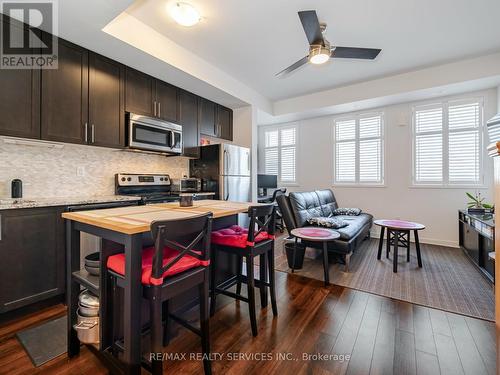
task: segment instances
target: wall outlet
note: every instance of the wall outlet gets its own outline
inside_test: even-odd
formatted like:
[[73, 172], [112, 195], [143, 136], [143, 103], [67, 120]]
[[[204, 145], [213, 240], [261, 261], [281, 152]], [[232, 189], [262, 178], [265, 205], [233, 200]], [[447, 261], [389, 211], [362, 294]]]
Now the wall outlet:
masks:
[[81, 166], [80, 166], [78, 167], [77, 167], [76, 171], [76, 175], [79, 177], [84, 177], [85, 175], [85, 167]]

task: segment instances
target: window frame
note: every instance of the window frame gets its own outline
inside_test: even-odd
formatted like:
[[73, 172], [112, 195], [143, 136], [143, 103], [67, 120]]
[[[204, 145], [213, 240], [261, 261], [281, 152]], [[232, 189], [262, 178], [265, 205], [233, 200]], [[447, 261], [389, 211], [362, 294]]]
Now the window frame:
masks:
[[[484, 188], [485, 177], [484, 174], [484, 139], [485, 135], [484, 112], [484, 97], [462, 97], [443, 100], [433, 101], [429, 101], [412, 105], [411, 110], [411, 158], [412, 162], [411, 179], [410, 187], [415, 188], [446, 188], [450, 189], [459, 188]], [[455, 105], [474, 104], [479, 103], [479, 125], [477, 129], [478, 134], [479, 146], [478, 165], [479, 179], [477, 183], [472, 183], [464, 181], [449, 182], [449, 139], [450, 133], [457, 133], [474, 130], [477, 128], [470, 127], [452, 130], [449, 129], [449, 107]], [[417, 110], [428, 108], [442, 108], [442, 122], [443, 126], [441, 131], [426, 132], [425, 134], [442, 134], [442, 181], [438, 182], [417, 182], [416, 179], [416, 139], [417, 135], [416, 128], [416, 114]]]
[[[366, 112], [334, 118], [333, 131], [333, 186], [344, 187], [376, 187], [374, 188], [386, 187], [386, 178], [385, 173], [386, 169], [385, 142], [386, 127], [385, 120], [385, 113], [380, 111], [375, 112]], [[337, 149], [336, 128], [337, 122], [346, 121], [350, 120], [355, 120], [355, 136], [354, 140], [355, 144], [355, 181], [346, 182], [338, 181], [336, 179], [336, 155]], [[360, 142], [366, 140], [372, 140], [375, 139], [380, 139], [381, 149], [381, 164], [380, 168], [381, 178], [381, 182], [368, 181], [364, 182], [360, 181]], [[379, 116], [381, 120], [381, 132], [379, 137], [370, 137], [360, 138], [360, 129], [359, 125], [362, 118], [376, 117]], [[342, 143], [346, 141], [338, 141]]]
[[[264, 169], [264, 174], [266, 173], [265, 169], [266, 163], [266, 150], [271, 149], [278, 149], [278, 184], [281, 186], [298, 186], [298, 167], [297, 163], [299, 158], [298, 155], [299, 148], [298, 145], [298, 132], [299, 128], [298, 124], [284, 124], [286, 125], [274, 126], [263, 126], [262, 133], [263, 144], [262, 149], [262, 154], [264, 159], [262, 165]], [[282, 148], [291, 148], [292, 146], [295, 150], [295, 159], [294, 163], [295, 171], [295, 179], [292, 181], [289, 180], [285, 181], [282, 180], [281, 165], [282, 167]], [[282, 146], [281, 141], [281, 130], [294, 129], [295, 133], [295, 142], [293, 146], [291, 145]], [[266, 132], [270, 132], [273, 131], [278, 131], [278, 145], [276, 146], [266, 147]]]

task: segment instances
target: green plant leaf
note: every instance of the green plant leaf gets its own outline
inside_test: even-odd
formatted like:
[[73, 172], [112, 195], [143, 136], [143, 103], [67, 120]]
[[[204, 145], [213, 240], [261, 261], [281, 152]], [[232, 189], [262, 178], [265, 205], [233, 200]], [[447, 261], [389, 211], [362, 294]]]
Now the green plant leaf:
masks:
[[466, 191], [466, 195], [471, 199], [475, 201], [477, 200], [476, 197], [474, 197], [471, 193], [467, 192]]

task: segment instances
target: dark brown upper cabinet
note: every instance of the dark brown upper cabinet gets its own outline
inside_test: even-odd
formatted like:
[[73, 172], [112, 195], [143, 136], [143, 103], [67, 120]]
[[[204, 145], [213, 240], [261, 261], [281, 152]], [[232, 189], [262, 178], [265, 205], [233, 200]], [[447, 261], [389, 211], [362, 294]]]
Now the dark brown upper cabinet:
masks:
[[154, 103], [155, 101], [155, 80], [154, 78], [136, 70], [130, 68], [126, 68], [125, 89], [125, 111], [132, 113], [150, 116], [156, 116], [156, 112]]
[[155, 80], [155, 94], [156, 92], [154, 106], [156, 106], [156, 113], [155, 115], [161, 119], [177, 123], [179, 121], [178, 106], [178, 95], [179, 89], [176, 87], [164, 82], [159, 80]]
[[63, 40], [59, 38], [58, 49], [58, 69], [42, 70], [41, 87], [41, 138], [45, 140], [73, 143], [86, 143], [88, 131], [88, 51], [78, 46]]
[[[40, 81], [41, 73], [39, 69], [34, 70], [26, 69], [0, 69], [0, 134], [10, 136], [28, 138], [40, 138]], [[10, 23], [7, 17], [0, 15], [0, 30], [3, 30], [3, 22]], [[22, 29], [21, 23], [13, 23], [10, 25]]]
[[179, 122], [179, 108], [178, 101], [179, 89], [176, 87], [130, 68], [126, 68], [125, 93], [125, 110], [129, 112], [159, 118], [168, 121], [175, 122]]
[[40, 70], [12, 70], [0, 69], [0, 134], [10, 136], [28, 138], [40, 138]]
[[125, 127], [124, 94], [125, 67], [119, 63], [97, 54], [91, 53], [89, 59], [89, 114], [88, 143], [93, 145], [116, 148], [120, 148], [125, 146]]
[[180, 90], [179, 97], [179, 117], [180, 123], [183, 127], [183, 155], [190, 157], [199, 157], [199, 136], [198, 105], [198, 96], [183, 90]]
[[231, 109], [218, 105], [217, 104], [216, 117], [216, 123], [217, 137], [228, 140], [233, 141], [233, 112]]
[[199, 107], [199, 112], [200, 130], [202, 134], [207, 135], [213, 137], [217, 137], [216, 126], [215, 121], [216, 107], [217, 105], [213, 102], [203, 98], [200, 98]]

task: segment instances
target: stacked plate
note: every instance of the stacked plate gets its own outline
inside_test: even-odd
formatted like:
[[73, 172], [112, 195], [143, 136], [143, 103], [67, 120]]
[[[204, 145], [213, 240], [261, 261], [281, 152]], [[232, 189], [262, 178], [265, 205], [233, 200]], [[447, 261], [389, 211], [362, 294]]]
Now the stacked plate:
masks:
[[88, 273], [92, 275], [98, 276], [100, 273], [100, 255], [99, 251], [94, 253], [90, 254], [85, 257], [85, 262], [84, 266]]

